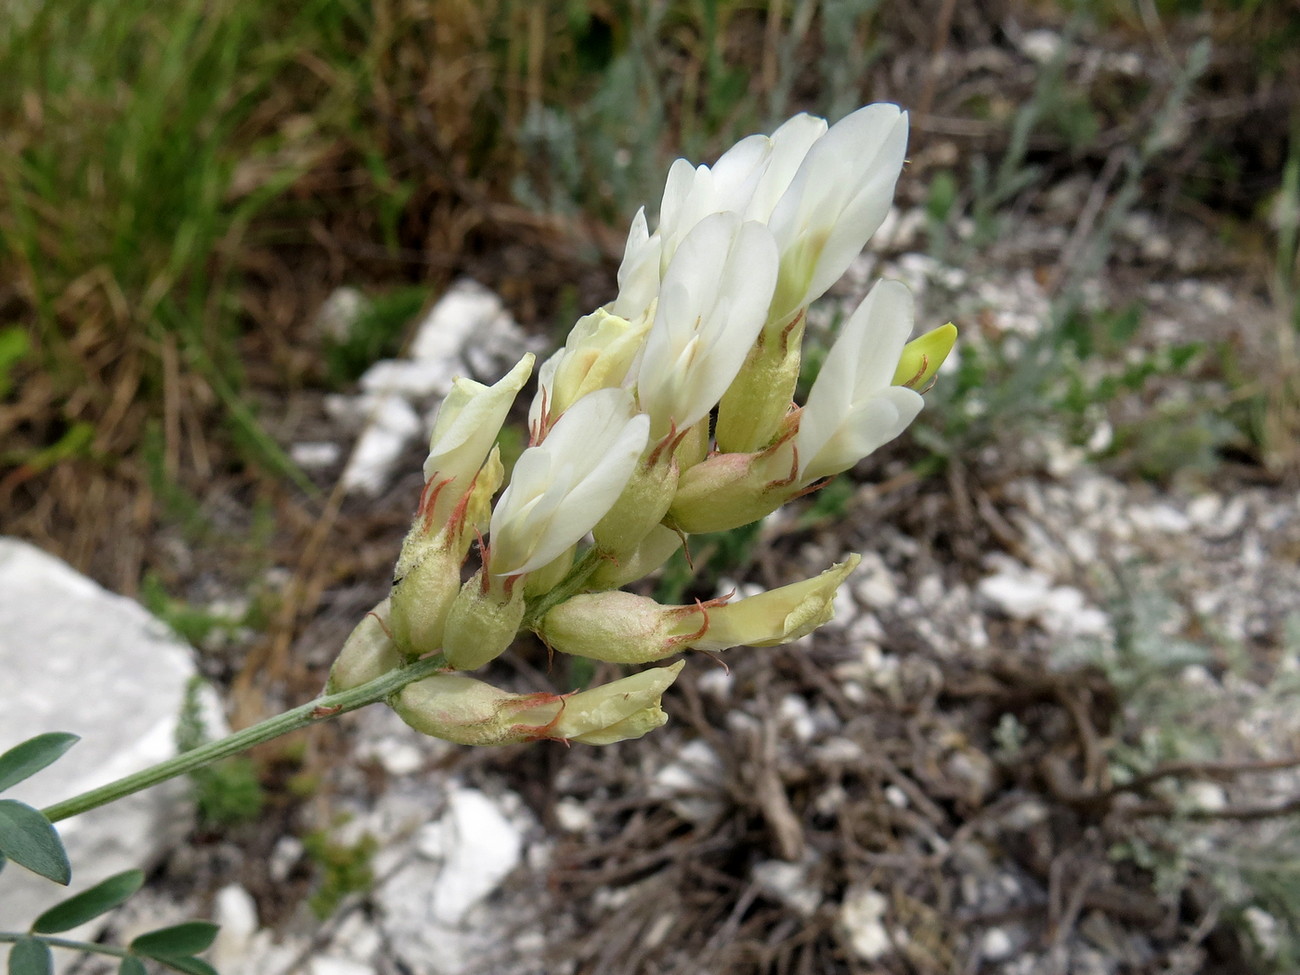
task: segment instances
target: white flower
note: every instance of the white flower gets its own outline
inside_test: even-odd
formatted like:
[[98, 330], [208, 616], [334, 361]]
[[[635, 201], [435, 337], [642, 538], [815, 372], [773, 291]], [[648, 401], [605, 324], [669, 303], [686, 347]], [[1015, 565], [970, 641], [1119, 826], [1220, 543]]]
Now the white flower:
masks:
[[608, 307], [609, 313], [636, 322], [650, 309], [658, 293], [661, 271], [662, 238], [658, 233], [650, 236], [643, 206], [635, 215], [629, 230], [624, 256], [617, 274], [619, 289], [618, 297]]
[[539, 369], [538, 390], [530, 407], [529, 420], [534, 442], [542, 440], [555, 420], [575, 402], [595, 390], [621, 385], [640, 349], [650, 324], [649, 319], [633, 323], [603, 308], [578, 320], [569, 334], [564, 347], [547, 359]]
[[[769, 320], [777, 324], [823, 294], [842, 275], [886, 216], [905, 155], [908, 126], [907, 115], [891, 104], [873, 104], [851, 113], [813, 142], [768, 219], [781, 253], [781, 275]], [[799, 134], [806, 138], [813, 130], [804, 122]]]
[[923, 402], [921, 395], [912, 389], [891, 384], [914, 320], [911, 293], [898, 281], [880, 281], [848, 320], [829, 352], [800, 415], [799, 428], [794, 442], [799, 462], [798, 480], [802, 485], [847, 469], [879, 447], [900, 434], [919, 413]]
[[777, 251], [769, 231], [758, 222], [742, 222], [735, 213], [716, 213], [701, 220], [680, 244], [664, 278], [654, 320], [644, 348], [636, 379], [638, 400], [642, 409], [652, 417], [651, 433], [655, 441], [667, 434], [672, 425], [683, 431], [706, 416], [736, 376], [765, 321], [777, 270]]
[[455, 492], [462, 494], [484, 462], [492, 447], [517, 394], [529, 377], [535, 357], [529, 352], [499, 381], [490, 387], [462, 377], [455, 378], [451, 391], [440, 405], [431, 436], [429, 453], [423, 469], [426, 482], [437, 476], [441, 480], [456, 479]]
[[647, 442], [649, 419], [635, 412], [630, 392], [612, 387], [585, 395], [562, 415], [543, 442], [524, 451], [517, 462], [510, 483], [500, 497], [490, 520], [490, 565], [493, 576], [513, 576], [542, 567], [574, 545], [607, 513], [626, 485]]

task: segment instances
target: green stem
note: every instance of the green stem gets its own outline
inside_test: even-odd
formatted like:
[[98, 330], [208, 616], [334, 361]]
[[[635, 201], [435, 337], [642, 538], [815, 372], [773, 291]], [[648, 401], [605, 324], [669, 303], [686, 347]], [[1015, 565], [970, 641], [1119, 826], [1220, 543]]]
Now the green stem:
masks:
[[101, 806], [293, 731], [385, 699], [406, 685], [446, 669], [445, 657], [438, 654], [399, 668], [360, 686], [319, 698], [218, 740], [209, 742], [153, 766], [46, 808], [42, 812], [52, 823]]
[[534, 629], [550, 609], [580, 592], [585, 586], [600, 564], [603, 557], [597, 547], [591, 547], [561, 582], [529, 605], [521, 624], [521, 629], [528, 630]]
[[100, 944], [25, 932], [16, 932], [0, 931], [0, 943], [15, 943], [21, 940], [32, 939], [43, 943], [50, 947], [70, 949], [85, 952], [90, 952], [124, 958], [131, 953], [126, 949], [109, 945]]

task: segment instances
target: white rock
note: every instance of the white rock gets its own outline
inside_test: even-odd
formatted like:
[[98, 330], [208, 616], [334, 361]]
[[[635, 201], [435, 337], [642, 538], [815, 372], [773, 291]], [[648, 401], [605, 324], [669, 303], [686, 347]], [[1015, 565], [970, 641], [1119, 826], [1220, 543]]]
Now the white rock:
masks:
[[1202, 781], [1188, 782], [1184, 787], [1185, 794], [1196, 809], [1211, 812], [1219, 812], [1227, 806], [1227, 794], [1221, 786], [1210, 782]]
[[421, 430], [420, 420], [412, 406], [401, 397], [394, 394], [373, 398], [368, 422], [356, 444], [340, 479], [344, 490], [376, 495], [389, 483], [395, 463]]
[[712, 698], [717, 702], [724, 703], [730, 699], [731, 691], [734, 684], [734, 677], [727, 670], [718, 669], [705, 671], [697, 678], [696, 685], [700, 692]]
[[231, 971], [239, 967], [248, 954], [259, 925], [256, 905], [250, 893], [239, 884], [230, 884], [218, 890], [214, 898], [212, 921], [221, 927], [212, 948], [211, 963], [221, 972]]
[[498, 886], [520, 863], [524, 842], [520, 827], [506, 816], [492, 799], [478, 790], [459, 788], [448, 795], [446, 812], [439, 820], [424, 827], [416, 837], [416, 848], [423, 856], [441, 860], [441, 874], [431, 907], [433, 918], [447, 924], [457, 924], [469, 909], [492, 893]]
[[1062, 46], [1062, 39], [1059, 33], [1044, 29], [1037, 29], [1025, 32], [1020, 38], [1018, 45], [1024, 55], [1039, 64], [1046, 64], [1056, 57]]
[[587, 806], [575, 799], [566, 797], [556, 802], [554, 809], [555, 818], [561, 828], [571, 833], [583, 834], [595, 827], [595, 819]]
[[290, 456], [294, 463], [307, 470], [318, 470], [329, 467], [337, 463], [342, 453], [342, 449], [339, 444], [331, 442], [301, 442], [290, 445]]
[[328, 955], [319, 955], [310, 959], [307, 968], [309, 975], [375, 975], [376, 969], [372, 966], [348, 959], [340, 958]]
[[508, 318], [501, 300], [489, 290], [468, 278], [456, 282], [436, 304], [418, 327], [410, 349], [411, 359], [435, 362], [448, 362], [457, 359], [469, 340], [482, 332], [492, 330], [499, 318]]
[[1009, 934], [1001, 928], [991, 928], [980, 938], [980, 954], [988, 960], [999, 961], [1009, 958], [1015, 950], [1015, 946]]
[[868, 551], [862, 555], [862, 561], [852, 575], [850, 581], [854, 596], [865, 606], [875, 609], [887, 608], [895, 603], [898, 597], [898, 589], [892, 573], [878, 553]]
[[1167, 504], [1155, 504], [1147, 506], [1135, 506], [1129, 509], [1129, 520], [1136, 528], [1149, 531], [1172, 534], [1184, 534], [1191, 528], [1191, 520], [1181, 511]]
[[651, 796], [667, 800], [678, 815], [691, 822], [706, 822], [718, 816], [724, 809], [719, 790], [724, 770], [722, 761], [710, 745], [701, 738], [687, 743], [679, 749], [670, 763], [662, 767], [652, 779], [649, 790]]
[[282, 836], [276, 842], [272, 850], [268, 865], [268, 874], [270, 879], [278, 883], [284, 882], [294, 868], [301, 860], [305, 852], [304, 844], [297, 838], [292, 836]]
[[813, 861], [807, 860], [798, 863], [771, 860], [758, 863], [751, 869], [754, 881], [764, 893], [794, 910], [803, 917], [811, 917], [821, 905], [823, 898], [820, 888], [809, 882], [808, 873]]
[[884, 923], [888, 902], [885, 896], [873, 888], [856, 884], [847, 891], [840, 908], [839, 922], [847, 937], [851, 948], [860, 960], [867, 962], [877, 961], [894, 947]]
[[799, 695], [792, 694], [784, 696], [779, 705], [779, 717], [782, 731], [789, 733], [796, 740], [805, 744], [813, 740], [817, 731], [817, 725], [806, 701]]
[[357, 321], [371, 305], [370, 301], [360, 290], [350, 287], [338, 287], [328, 296], [317, 313], [314, 323], [317, 333], [339, 342], [346, 341], [351, 335]]
[[377, 394], [395, 394], [408, 399], [421, 399], [435, 396], [442, 397], [450, 391], [454, 378], [465, 371], [459, 360], [380, 360], [369, 367], [357, 383], [364, 393]]
[[[0, 672], [3, 676], [4, 700], [0, 713], [0, 752], [38, 734], [63, 730], [82, 737], [60, 760], [6, 792], [6, 796], [39, 808], [72, 797], [173, 756], [176, 725], [187, 683], [196, 672], [191, 650], [138, 603], [105, 590], [59, 560], [22, 541], [0, 537]], [[4, 872], [4, 895], [0, 900], [0, 928], [24, 929], [42, 909], [114, 873], [155, 863], [185, 831], [193, 808], [184, 781], [172, 781], [57, 824], [72, 863], [74, 883], [66, 890], [11, 864]], [[91, 938], [103, 923], [71, 935]], [[225, 727], [209, 727], [213, 735], [225, 734]]]
[[1022, 620], [1032, 620], [1054, 635], [1092, 636], [1106, 633], [1110, 621], [1105, 613], [1088, 605], [1083, 593], [1074, 587], [1053, 585], [1045, 574], [1029, 569], [1009, 558], [990, 560], [1001, 567], [998, 572], [981, 580], [977, 587], [978, 594], [1011, 618]]
[[356, 749], [358, 756], [378, 762], [389, 775], [398, 776], [409, 775], [422, 769], [425, 764], [425, 754], [411, 742], [394, 736], [385, 736], [372, 740], [366, 741]]

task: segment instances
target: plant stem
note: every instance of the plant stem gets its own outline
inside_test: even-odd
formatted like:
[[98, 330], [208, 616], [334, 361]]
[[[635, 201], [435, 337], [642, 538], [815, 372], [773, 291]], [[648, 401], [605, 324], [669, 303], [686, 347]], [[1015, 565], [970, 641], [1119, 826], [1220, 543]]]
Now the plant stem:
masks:
[[16, 932], [0, 931], [0, 943], [14, 943], [29, 938], [43, 943], [50, 947], [70, 949], [91, 953], [91, 952], [121, 958], [127, 957], [131, 952], [123, 948], [107, 945], [26, 932]]
[[602, 556], [598, 548], [592, 547], [583, 556], [560, 583], [542, 595], [528, 607], [520, 627], [525, 630], [534, 629], [550, 609], [581, 591], [599, 566], [602, 560]]
[[206, 743], [153, 766], [67, 800], [54, 804], [41, 811], [53, 823], [82, 813], [209, 764], [290, 732], [385, 699], [406, 685], [446, 669], [445, 657], [438, 654], [396, 669], [360, 686], [333, 694], [326, 695], [218, 740]]

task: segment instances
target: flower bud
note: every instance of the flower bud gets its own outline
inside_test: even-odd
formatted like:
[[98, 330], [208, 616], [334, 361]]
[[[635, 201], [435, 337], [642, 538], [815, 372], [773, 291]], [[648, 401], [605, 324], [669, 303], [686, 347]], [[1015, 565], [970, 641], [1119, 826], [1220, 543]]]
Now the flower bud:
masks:
[[683, 667], [681, 662], [674, 666], [649, 670], [569, 696], [542, 693], [522, 695], [508, 693], [478, 680], [458, 675], [438, 675], [407, 685], [393, 700], [394, 709], [404, 722], [424, 734], [467, 745], [500, 745], [548, 739], [604, 744], [640, 737], [667, 721], [659, 699]]
[[699, 650], [716, 651], [735, 646], [767, 647], [788, 643], [808, 634], [834, 617], [833, 601], [838, 588], [860, 561], [860, 556], [852, 554], [842, 563], [837, 564], [813, 578], [762, 593], [710, 610], [708, 624], [703, 636], [692, 641], [691, 646]]
[[684, 543], [684, 536], [663, 525], [656, 525], [631, 552], [618, 559], [609, 558], [603, 561], [588, 580], [589, 587], [598, 590], [617, 589], [647, 575], [664, 564]]
[[924, 391], [946, 359], [955, 344], [958, 332], [953, 323], [946, 323], [905, 344], [892, 380], [892, 385], [901, 386], [920, 391]]
[[541, 442], [559, 417], [583, 396], [600, 389], [618, 386], [622, 384], [650, 326], [650, 318], [644, 317], [635, 324], [602, 308], [578, 320], [570, 333], [563, 348], [550, 357], [539, 370], [538, 391], [530, 408], [529, 418], [533, 442]]
[[677, 488], [679, 471], [669, 437], [640, 459], [619, 498], [592, 530], [596, 545], [605, 556], [619, 560], [629, 557], [667, 512]]
[[552, 693], [512, 694], [475, 679], [458, 675], [440, 674], [407, 685], [392, 700], [393, 709], [405, 723], [421, 733], [464, 745], [501, 745], [531, 741], [543, 737], [558, 715], [561, 698]]
[[791, 407], [800, 370], [802, 341], [806, 319], [801, 309], [794, 318], [778, 329], [765, 329], [751, 349], [743, 367], [720, 399], [716, 434], [719, 451], [746, 453], [764, 450], [779, 436], [785, 418]]
[[332, 694], [365, 684], [395, 669], [403, 663], [403, 657], [390, 635], [388, 624], [390, 601], [386, 598], [364, 616], [347, 639], [332, 666], [325, 690], [325, 694]]
[[443, 644], [444, 629], [448, 614], [461, 589], [461, 566], [463, 559], [455, 550], [445, 545], [433, 545], [422, 551], [420, 557], [394, 583], [390, 598], [391, 629], [393, 640], [403, 653], [410, 657], [416, 657], [439, 650]]
[[431, 436], [429, 452], [423, 467], [425, 486], [416, 523], [426, 535], [437, 534], [459, 510], [475, 479], [487, 461], [514, 399], [531, 372], [534, 356], [529, 352], [499, 381], [490, 387], [462, 377], [454, 379], [452, 389], [439, 407]]
[[516, 580], [501, 581], [485, 575], [485, 569], [480, 569], [460, 590], [447, 614], [442, 648], [450, 667], [456, 670], [474, 670], [493, 660], [509, 647], [517, 635], [526, 607], [523, 585], [515, 585]]
[[647, 597], [620, 591], [607, 591], [574, 596], [550, 610], [540, 623], [538, 633], [554, 650], [592, 659], [620, 663], [644, 663], [656, 661], [681, 651], [704, 632], [708, 625], [707, 612], [698, 605], [664, 606]]
[[835, 591], [861, 559], [854, 555], [813, 578], [730, 603], [720, 599], [695, 605], [663, 606], [646, 597], [618, 591], [578, 595], [553, 608], [544, 618], [538, 632], [549, 645], [562, 652], [610, 662], [641, 663], [657, 661], [687, 648], [716, 652], [738, 646], [769, 647], [791, 642], [809, 633], [832, 618]]
[[918, 414], [924, 402], [916, 391], [892, 383], [913, 323], [912, 295], [904, 285], [895, 281], [879, 281], [845, 323], [809, 393], [808, 401], [801, 412], [795, 443], [799, 465], [798, 480], [802, 485], [845, 470], [902, 432]]
[[545, 737], [596, 745], [602, 745], [638, 738], [664, 724], [668, 718], [661, 706], [661, 696], [674, 681], [685, 664], [681, 660], [673, 666], [649, 669], [618, 680], [583, 691], [566, 698], [563, 709]]
[[730, 453], [716, 454], [683, 473], [665, 521], [670, 526], [689, 534], [725, 531], [760, 519], [801, 493], [802, 487], [795, 483], [795, 457], [791, 443], [786, 439], [759, 453]]

